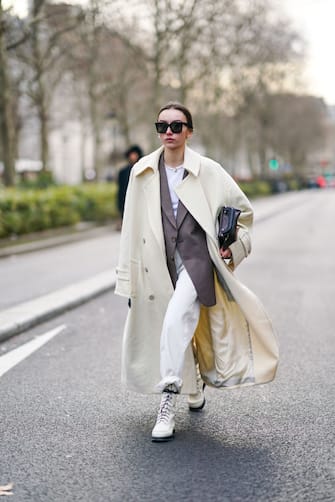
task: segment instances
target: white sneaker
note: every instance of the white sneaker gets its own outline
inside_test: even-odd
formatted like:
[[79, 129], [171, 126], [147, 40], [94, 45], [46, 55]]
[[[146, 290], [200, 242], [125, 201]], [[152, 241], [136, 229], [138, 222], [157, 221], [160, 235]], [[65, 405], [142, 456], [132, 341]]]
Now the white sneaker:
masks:
[[202, 410], [205, 405], [206, 401], [204, 392], [205, 384], [202, 379], [201, 376], [198, 365], [197, 363], [197, 368], [196, 383], [197, 391], [193, 394], [189, 394], [188, 399], [189, 410], [192, 411], [198, 411]]
[[175, 426], [175, 410], [176, 404], [177, 394], [172, 392], [168, 392], [164, 391], [162, 395], [159, 412], [157, 418], [156, 423], [152, 431], [152, 442], [159, 442], [168, 441], [174, 438]]

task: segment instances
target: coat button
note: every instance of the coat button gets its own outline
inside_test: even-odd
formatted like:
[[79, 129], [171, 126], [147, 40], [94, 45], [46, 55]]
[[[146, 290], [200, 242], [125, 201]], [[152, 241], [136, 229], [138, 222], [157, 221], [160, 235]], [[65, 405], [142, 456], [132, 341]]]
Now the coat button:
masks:
[[144, 271], [145, 269], [145, 272], [149, 273], [148, 272], [148, 268], [145, 267]]
[[145, 245], [146, 241], [145, 238], [143, 238], [143, 242]]
[[172, 242], [176, 242], [176, 237], [172, 237], [171, 240]]
[[149, 298], [149, 300], [154, 300], [155, 296], [154, 298], [154, 295], [150, 295]]

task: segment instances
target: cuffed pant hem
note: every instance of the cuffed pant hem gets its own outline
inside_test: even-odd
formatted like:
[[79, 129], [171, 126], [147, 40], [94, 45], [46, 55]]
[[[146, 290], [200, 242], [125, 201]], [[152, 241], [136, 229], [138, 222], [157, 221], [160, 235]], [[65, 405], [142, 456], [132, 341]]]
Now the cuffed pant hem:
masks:
[[182, 384], [182, 380], [177, 377], [169, 376], [164, 378], [156, 385], [155, 390], [159, 392], [163, 392], [166, 388], [170, 386], [170, 385], [175, 387], [177, 393], [181, 393]]

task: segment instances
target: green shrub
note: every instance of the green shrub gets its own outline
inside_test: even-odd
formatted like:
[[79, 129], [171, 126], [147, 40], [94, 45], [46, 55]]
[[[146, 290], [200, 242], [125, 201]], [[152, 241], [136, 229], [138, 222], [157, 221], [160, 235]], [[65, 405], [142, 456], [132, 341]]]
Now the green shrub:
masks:
[[78, 197], [77, 201], [82, 220], [87, 221], [94, 221], [102, 223], [115, 218], [118, 214], [116, 206], [116, 184], [100, 184], [96, 185], [90, 184], [88, 185], [82, 185], [76, 188], [75, 192]]
[[288, 189], [292, 191], [297, 190], [301, 190], [301, 189], [303, 186], [303, 182], [297, 178], [287, 179]]
[[239, 186], [246, 195], [250, 199], [257, 197], [270, 195], [272, 192], [271, 182], [270, 184], [268, 181], [260, 180], [256, 180], [252, 181], [238, 181]]
[[116, 184], [94, 184], [71, 187], [67, 186], [50, 186], [44, 189], [27, 189], [13, 188], [0, 190], [0, 238], [60, 227], [73, 225], [81, 221], [87, 221], [103, 223], [113, 220], [117, 215], [116, 202]]

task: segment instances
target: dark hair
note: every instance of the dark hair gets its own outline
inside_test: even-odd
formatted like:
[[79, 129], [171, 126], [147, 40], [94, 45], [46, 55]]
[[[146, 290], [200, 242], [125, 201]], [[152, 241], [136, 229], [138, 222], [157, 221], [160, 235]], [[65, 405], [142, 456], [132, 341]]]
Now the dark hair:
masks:
[[170, 109], [175, 109], [181, 111], [185, 116], [187, 120], [187, 127], [191, 130], [193, 131], [193, 122], [192, 115], [188, 108], [185, 107], [185, 106], [178, 102], [169, 102], [160, 109], [158, 115], [159, 116], [162, 111]]
[[127, 159], [129, 155], [134, 152], [135, 153], [137, 153], [140, 159], [143, 155], [143, 152], [141, 148], [137, 145], [132, 145], [126, 150], [124, 154]]

